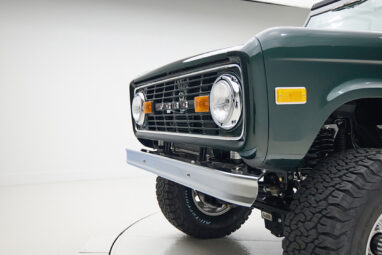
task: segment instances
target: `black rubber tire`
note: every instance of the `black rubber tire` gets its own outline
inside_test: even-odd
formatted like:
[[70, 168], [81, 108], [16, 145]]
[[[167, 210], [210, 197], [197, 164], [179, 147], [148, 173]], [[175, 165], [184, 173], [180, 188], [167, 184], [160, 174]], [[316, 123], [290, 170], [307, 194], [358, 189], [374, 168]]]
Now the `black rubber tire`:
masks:
[[365, 255], [369, 234], [375, 222], [382, 212], [382, 149], [361, 149], [356, 151], [353, 150], [331, 156], [317, 167], [302, 184], [301, 189], [297, 192], [296, 197], [291, 204], [291, 211], [286, 217], [284, 227], [284, 237], [283, 244], [284, 254], [315, 254], [336, 255], [345, 254], [349, 255], [358, 254]]
[[252, 210], [251, 208], [241, 207], [234, 207], [222, 215], [216, 216], [209, 216], [201, 212], [195, 205], [192, 198], [192, 191], [191, 189], [176, 183], [160, 177], [157, 177], [156, 192], [158, 203], [162, 212], [169, 222], [184, 233], [193, 237], [203, 239], [216, 238], [220, 238], [230, 234], [240, 228], [243, 223], [247, 220]]

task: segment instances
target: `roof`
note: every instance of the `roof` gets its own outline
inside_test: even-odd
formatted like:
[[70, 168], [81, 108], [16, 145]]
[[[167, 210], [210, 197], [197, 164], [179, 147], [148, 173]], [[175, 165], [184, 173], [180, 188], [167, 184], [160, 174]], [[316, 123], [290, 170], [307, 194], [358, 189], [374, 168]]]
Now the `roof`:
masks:
[[323, 0], [325, 1], [321, 1], [313, 5], [312, 10], [315, 10], [327, 5], [332, 4], [332, 3], [340, 1], [341, 0]]

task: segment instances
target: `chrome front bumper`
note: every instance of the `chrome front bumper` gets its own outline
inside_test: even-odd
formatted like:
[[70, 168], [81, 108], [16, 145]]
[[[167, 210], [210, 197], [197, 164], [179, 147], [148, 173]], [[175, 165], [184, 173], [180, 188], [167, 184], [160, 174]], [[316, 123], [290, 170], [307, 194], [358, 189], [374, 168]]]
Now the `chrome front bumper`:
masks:
[[126, 149], [127, 155], [127, 164], [138, 167], [175, 182], [230, 203], [248, 207], [252, 206], [256, 199], [258, 194], [258, 181], [260, 177], [247, 175], [234, 174], [185, 162], [146, 152], [142, 152]]

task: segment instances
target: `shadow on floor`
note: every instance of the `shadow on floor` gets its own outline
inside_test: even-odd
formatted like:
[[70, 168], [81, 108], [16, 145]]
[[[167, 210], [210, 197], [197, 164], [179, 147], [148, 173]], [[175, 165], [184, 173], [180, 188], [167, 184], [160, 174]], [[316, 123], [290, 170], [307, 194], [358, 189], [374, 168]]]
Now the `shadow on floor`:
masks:
[[222, 255], [227, 254], [243, 255], [247, 255], [251, 254], [246, 247], [235, 240], [227, 238], [218, 239], [214, 240], [200, 240], [185, 236], [185, 237], [179, 239], [170, 246], [164, 253], [166, 255], [180, 255], [178, 254], [187, 255], [196, 255], [194, 254], [203, 255], [219, 254]]

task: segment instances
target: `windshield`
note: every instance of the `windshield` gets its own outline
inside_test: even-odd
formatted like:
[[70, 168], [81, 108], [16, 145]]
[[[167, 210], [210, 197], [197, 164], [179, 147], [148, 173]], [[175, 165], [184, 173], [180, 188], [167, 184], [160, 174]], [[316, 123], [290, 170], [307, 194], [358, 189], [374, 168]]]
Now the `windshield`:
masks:
[[378, 31], [382, 32], [382, 0], [364, 0], [356, 1], [352, 0], [354, 1], [349, 1], [342, 5], [334, 9], [324, 13], [311, 17], [307, 25], [310, 28], [329, 29], [361, 31]]

